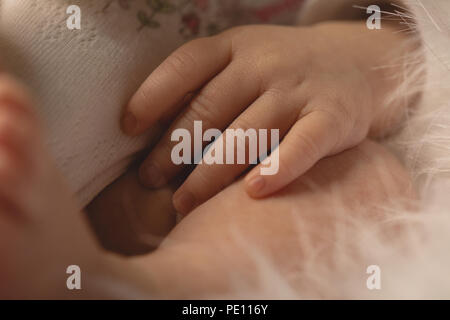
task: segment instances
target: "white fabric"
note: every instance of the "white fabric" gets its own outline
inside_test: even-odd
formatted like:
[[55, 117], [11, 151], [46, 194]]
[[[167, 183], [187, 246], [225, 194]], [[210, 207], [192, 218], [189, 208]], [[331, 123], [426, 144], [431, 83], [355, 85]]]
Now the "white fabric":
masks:
[[[82, 29], [70, 31], [66, 25], [68, 1], [54, 0], [39, 1], [21, 0], [7, 0], [2, 2], [1, 22], [2, 44], [2, 54], [5, 63], [14, 74], [18, 74], [34, 91], [34, 95], [38, 100], [40, 114], [48, 130], [48, 143], [59, 167], [78, 196], [82, 206], [91, 200], [102, 188], [120, 175], [129, 163], [133, 154], [144, 147], [146, 138], [130, 139], [121, 134], [118, 123], [121, 108], [140, 84], [158, 63], [174, 48], [181, 43], [182, 39], [173, 37], [169, 38], [160, 32], [149, 35], [136, 31], [136, 18], [111, 7], [108, 14], [96, 13], [102, 9], [100, 1], [78, 1], [82, 9]], [[164, 42], [166, 46], [154, 46], [153, 41]]]

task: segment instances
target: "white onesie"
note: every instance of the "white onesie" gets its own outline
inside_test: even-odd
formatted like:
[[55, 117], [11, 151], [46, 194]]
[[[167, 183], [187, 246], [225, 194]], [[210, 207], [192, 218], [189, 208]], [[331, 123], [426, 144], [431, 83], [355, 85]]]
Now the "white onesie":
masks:
[[[135, 139], [124, 137], [119, 128], [119, 119], [122, 108], [145, 79], [162, 60], [183, 43], [195, 37], [208, 35], [240, 23], [293, 22], [302, 0], [106, 0], [0, 0], [0, 54], [3, 66], [21, 78], [31, 88], [37, 100], [38, 109], [47, 130], [47, 142], [58, 166], [79, 198], [80, 206], [84, 206], [106, 186], [122, 174], [138, 151], [149, 145], [155, 133]], [[66, 11], [70, 5], [77, 5], [81, 10], [81, 29], [68, 30], [67, 19], [71, 16]]]

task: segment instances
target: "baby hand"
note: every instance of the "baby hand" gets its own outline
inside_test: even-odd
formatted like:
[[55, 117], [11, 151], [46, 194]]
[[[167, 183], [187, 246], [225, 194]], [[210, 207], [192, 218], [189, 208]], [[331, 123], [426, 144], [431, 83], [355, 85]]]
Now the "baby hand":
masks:
[[[367, 30], [364, 23], [354, 22], [317, 25], [312, 27], [250, 26], [235, 28], [213, 37], [191, 41], [177, 50], [151, 74], [131, 100], [125, 111], [122, 123], [123, 130], [130, 135], [138, 135], [144, 132], [155, 122], [176, 117], [169, 129], [142, 165], [140, 171], [140, 179], [147, 186], [158, 187], [166, 183], [181, 172], [182, 168], [171, 161], [172, 148], [178, 143], [171, 141], [172, 131], [181, 128], [187, 129], [194, 137], [194, 121], [202, 120], [203, 130], [214, 128], [221, 130], [228, 128], [240, 129], [278, 129], [282, 141], [279, 147], [279, 172], [274, 175], [261, 175], [259, 164], [245, 178], [247, 193], [253, 197], [264, 197], [284, 187], [303, 174], [321, 158], [338, 153], [359, 143], [367, 136], [376, 117], [375, 108], [383, 101], [390, 85], [382, 71], [373, 71], [372, 67], [377, 65], [384, 54], [390, 38], [384, 36], [383, 31]], [[174, 204], [179, 212], [186, 214], [230, 184], [247, 169], [249, 165], [209, 165], [201, 162], [174, 195]], [[184, 109], [185, 101], [193, 93], [193, 98]]]

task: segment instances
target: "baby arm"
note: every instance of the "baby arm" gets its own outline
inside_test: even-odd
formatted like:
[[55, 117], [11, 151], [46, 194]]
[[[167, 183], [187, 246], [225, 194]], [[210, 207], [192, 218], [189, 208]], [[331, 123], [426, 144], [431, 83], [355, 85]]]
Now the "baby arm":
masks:
[[[171, 140], [172, 131], [181, 128], [187, 129], [194, 137], [194, 120], [201, 120], [205, 130], [210, 128], [279, 129], [282, 142], [279, 148], [279, 172], [274, 176], [261, 176], [259, 165], [247, 174], [245, 185], [247, 192], [255, 198], [267, 196], [281, 189], [303, 174], [319, 160], [357, 145], [369, 135], [376, 136], [383, 135], [392, 128], [399, 119], [398, 104], [390, 106], [388, 122], [380, 110], [399, 83], [399, 79], [391, 75], [403, 73], [404, 64], [400, 63], [391, 68], [384, 68], [393, 56], [402, 56], [407, 49], [408, 37], [399, 32], [398, 25], [391, 23], [381, 30], [368, 30], [365, 21], [331, 22], [308, 27], [251, 26], [235, 28], [214, 37], [196, 40], [185, 45], [176, 51], [154, 71], [134, 96], [127, 107], [123, 120], [123, 128], [126, 133], [136, 135], [143, 133], [158, 120], [176, 118], [169, 129], [141, 167], [140, 178], [148, 186], [157, 187], [165, 184], [183, 170], [171, 161], [171, 149], [176, 143]], [[199, 164], [174, 195], [175, 208], [182, 213], [187, 213], [216, 194], [242, 174], [248, 165], [215, 165]], [[197, 93], [185, 109], [182, 101], [193, 92]]]

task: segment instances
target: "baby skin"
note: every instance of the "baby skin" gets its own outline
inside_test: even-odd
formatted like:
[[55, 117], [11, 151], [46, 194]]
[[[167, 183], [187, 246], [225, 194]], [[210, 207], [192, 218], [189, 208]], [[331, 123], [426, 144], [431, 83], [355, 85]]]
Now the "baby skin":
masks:
[[[121, 124], [126, 133], [134, 135], [144, 132], [154, 122], [171, 123], [166, 133], [138, 170], [128, 174], [102, 193], [89, 207], [94, 226], [102, 235], [101, 239], [106, 247], [126, 253], [148, 251], [158, 243], [157, 238], [149, 245], [149, 235], [161, 236], [167, 234], [173, 224], [175, 211], [186, 214], [218, 193], [249, 169], [249, 165], [198, 165], [186, 179], [180, 177], [193, 167], [176, 165], [171, 161], [171, 151], [177, 142], [171, 141], [171, 133], [178, 128], [187, 129], [193, 137], [194, 121], [202, 120], [204, 128], [279, 129], [283, 140], [280, 147], [280, 172], [273, 176], [260, 176], [258, 166], [247, 174], [244, 184], [249, 195], [257, 199], [272, 194], [300, 176], [323, 157], [330, 156], [357, 145], [366, 138], [381, 138], [394, 131], [417, 97], [412, 95], [386, 103], [403, 79], [405, 64], [389, 62], [417, 48], [417, 42], [399, 31], [400, 26], [393, 22], [383, 24], [383, 30], [369, 30], [363, 21], [350, 22], [330, 22], [307, 28], [264, 26], [250, 26], [235, 28], [215, 37], [196, 40], [187, 44], [176, 51], [152, 73], [131, 100], [125, 111]], [[148, 207], [150, 198], [153, 204], [156, 196], [166, 209], [156, 212]], [[255, 179], [263, 183], [263, 189], [256, 192], [252, 186]], [[129, 222], [137, 217], [150, 223], [141, 223], [139, 228]], [[143, 189], [136, 180], [136, 176], [149, 189]], [[111, 215], [105, 212], [114, 212], [115, 223], [111, 223]], [[146, 235], [146, 242], [135, 235]], [[135, 204], [144, 204], [139, 211]], [[387, 64], [393, 67], [375, 68]]]
[[[378, 223], [388, 217], [380, 208], [402, 199], [411, 199], [414, 194], [407, 174], [398, 161], [381, 146], [371, 141], [365, 141], [357, 147], [320, 161], [307, 173], [273, 196], [263, 200], [255, 200], [246, 194], [242, 180], [236, 182], [196, 209], [177, 226], [153, 253], [137, 258], [124, 258], [111, 255], [99, 247], [88, 227], [82, 213], [76, 210], [70, 195], [52, 164], [40, 139], [40, 130], [30, 106], [30, 102], [22, 88], [9, 78], [2, 75], [0, 95], [1, 178], [0, 243], [0, 298], [206, 298], [215, 295], [239, 294], [234, 286], [237, 280], [256, 290], [260, 279], [257, 270], [259, 261], [249, 252], [256, 252], [270, 263], [281, 276], [286, 276], [305, 267], [311, 257], [311, 249], [321, 248], [321, 259], [314, 258], [317, 264], [331, 265], [336, 237], [336, 226], [345, 226], [345, 231], [351, 234], [359, 227], [364, 226], [373, 230], [381, 227], [387, 235], [399, 232], [397, 226]], [[75, 264], [81, 267], [83, 278], [82, 291], [70, 291], [66, 288], [67, 266]], [[300, 278], [290, 282], [295, 290], [313, 296], [329, 297], [329, 293], [321, 291]], [[164, 208], [156, 201], [152, 208]], [[341, 204], [341, 210], [336, 210], [336, 203]]]
[[[204, 130], [214, 128], [222, 131], [226, 129], [277, 129], [282, 140], [279, 149], [279, 169], [277, 174], [264, 176], [260, 173], [261, 165], [255, 167], [245, 177], [247, 191], [252, 197], [263, 198], [281, 189], [310, 169], [318, 160], [355, 146], [369, 136], [376, 137], [385, 135], [395, 128], [409, 103], [395, 101], [386, 105], [405, 72], [403, 64], [395, 62], [392, 68], [384, 66], [412, 51], [415, 44], [399, 33], [398, 26], [386, 23], [384, 30], [369, 30], [363, 22], [331, 22], [305, 28], [272, 26], [245, 26], [232, 29], [214, 37], [195, 40], [184, 45], [167, 58], [149, 77], [133, 97], [126, 108], [122, 123], [124, 131], [131, 135], [141, 134], [158, 121], [171, 119], [171, 126], [140, 168], [141, 182], [150, 187], [161, 187], [179, 174], [183, 167], [171, 161], [172, 151], [178, 141], [172, 141], [172, 133], [178, 129], [185, 129], [195, 138], [194, 121], [202, 121]], [[180, 213], [187, 214], [193, 209], [216, 194], [249, 169], [248, 165], [203, 164], [197, 166], [174, 195], [174, 205]], [[193, 92], [197, 92], [187, 107], [180, 110], [180, 101]], [[224, 135], [223, 140], [224, 154], [229, 143]]]
[[[280, 156], [289, 159], [286, 168], [291, 168], [294, 159], [302, 159], [302, 149], [312, 151], [298, 170], [286, 169], [278, 182], [267, 184], [276, 186], [269, 198], [257, 200], [255, 194], [249, 191], [248, 180], [227, 181], [216, 179], [220, 184], [206, 187], [193, 203], [175, 201], [175, 207], [188, 216], [174, 228], [153, 253], [137, 258], [124, 258], [108, 253], [98, 245], [81, 212], [77, 211], [70, 194], [52, 163], [40, 137], [40, 130], [25, 90], [12, 79], [3, 75], [0, 80], [0, 138], [1, 142], [0, 183], [0, 236], [4, 239], [0, 243], [0, 298], [38, 298], [119, 297], [194, 298], [209, 297], [213, 294], [228, 294], [232, 289], [237, 274], [251, 286], [258, 283], [258, 274], [254, 272], [256, 262], [249, 253], [249, 248], [255, 249], [270, 262], [283, 277], [307, 265], [311, 248], [325, 248], [318, 263], [332, 265], [336, 227], [349, 219], [355, 223], [345, 224], [349, 235], [357, 226], [375, 227], [386, 218], [386, 212], [379, 209], [401, 199], [409, 199], [414, 196], [408, 176], [398, 161], [381, 146], [366, 139], [368, 132], [389, 131], [392, 125], [378, 127], [380, 118], [372, 104], [360, 111], [356, 106], [347, 118], [334, 109], [314, 113], [318, 118], [300, 121], [302, 129], [292, 135], [295, 147], [300, 140], [304, 143], [298, 158], [291, 158], [293, 149], [287, 144]], [[138, 226], [144, 229], [154, 221], [158, 227], [149, 234], [162, 238], [170, 231], [174, 222], [174, 208], [171, 203], [172, 189], [147, 190], [140, 186], [136, 173], [131, 172], [105, 191], [89, 208], [96, 231], [106, 215], [113, 198], [125, 201], [110, 228], [126, 227], [133, 232], [123, 233], [134, 236], [136, 219], [130, 219], [130, 212], [139, 217]], [[155, 72], [157, 79], [151, 76], [128, 106], [133, 118], [124, 119], [124, 128], [136, 135], [161, 117], [170, 118], [176, 113], [170, 105], [176, 104], [208, 78], [214, 78], [214, 73], [197, 72], [201, 78], [193, 78], [194, 84], [185, 83], [182, 69], [189, 66], [173, 56]], [[151, 245], [140, 237], [126, 244], [106, 238], [111, 235], [99, 232], [105, 247], [129, 254], [146, 252]], [[364, 76], [368, 70], [364, 69], [358, 81], [348, 79], [346, 94], [359, 83], [370, 98], [387, 95], [385, 85]], [[84, 275], [83, 290], [75, 292], [66, 289], [67, 266], [80, 265]], [[158, 165], [172, 163], [163, 150], [167, 150], [167, 137], [152, 151], [151, 160], [159, 159]], [[295, 289], [324, 297], [328, 294], [300, 280], [293, 283]], [[333, 141], [320, 133], [327, 125], [334, 129], [333, 133], [350, 130], [343, 141]], [[380, 41], [394, 41], [392, 30], [387, 30], [385, 40], [379, 32], [375, 38], [360, 37], [379, 49]], [[189, 108], [182, 112], [169, 130], [190, 125]], [[360, 24], [351, 24], [329, 30], [340, 30], [342, 42], [355, 27], [365, 34]], [[237, 29], [227, 35], [241, 35], [243, 43], [253, 37], [253, 32]], [[149, 95], [161, 110], [152, 116], [146, 110]], [[168, 182], [180, 169], [168, 168], [168, 175], [160, 177]], [[197, 177], [209, 177], [202, 170], [223, 170], [216, 168], [197, 168]], [[312, 147], [327, 138], [326, 148], [318, 152]], [[336, 105], [342, 106], [355, 97], [349, 94], [344, 101], [340, 95]], [[165, 85], [178, 75], [177, 91]], [[206, 51], [195, 47], [214, 38], [188, 46], [199, 54]], [[399, 228], [381, 224], [387, 235]], [[197, 186], [191, 175], [182, 186]], [[218, 71], [205, 56], [205, 67]], [[367, 97], [362, 93], [358, 103], [365, 105]], [[322, 36], [327, 34], [321, 26], [314, 29]], [[307, 140], [305, 133], [313, 133], [316, 140]], [[284, 28], [273, 27], [268, 33], [277, 33]], [[332, 106], [332, 94], [327, 92], [328, 106]], [[331, 87], [337, 79], [330, 77], [326, 83]], [[233, 168], [235, 179], [243, 168]], [[305, 87], [314, 91], [314, 80]], [[195, 99], [189, 106], [203, 105]], [[346, 74], [344, 68], [332, 75]], [[299, 83], [295, 79], [278, 83]], [[175, 57], [191, 57], [186, 52]], [[323, 75], [328, 68], [323, 67], [319, 73]], [[280, 123], [273, 123], [266, 127], [277, 127]], [[269, 99], [283, 96], [269, 94]], [[336, 203], [342, 206], [336, 213]], [[292, 66], [284, 66], [285, 70], [291, 70]], [[330, 55], [336, 51], [324, 50]], [[248, 120], [259, 119], [250, 115]], [[298, 258], [293, 265], [292, 257]], [[288, 178], [287, 171], [294, 175]]]

